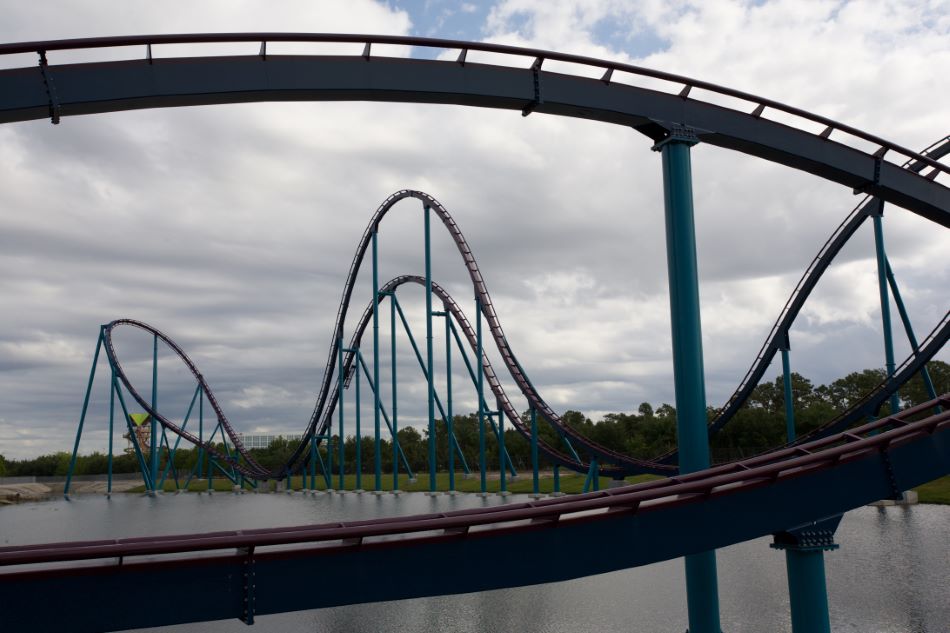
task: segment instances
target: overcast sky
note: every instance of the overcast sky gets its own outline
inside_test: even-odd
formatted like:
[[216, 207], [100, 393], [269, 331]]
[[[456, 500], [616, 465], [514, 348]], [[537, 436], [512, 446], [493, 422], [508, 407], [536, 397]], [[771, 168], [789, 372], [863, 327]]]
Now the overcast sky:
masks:
[[[115, 318], [139, 318], [170, 334], [195, 360], [238, 430], [297, 434], [308, 420], [322, 374], [343, 282], [354, 249], [372, 212], [391, 192], [409, 187], [431, 193], [451, 211], [475, 251], [511, 345], [533, 381], [554, 408], [580, 410], [595, 418], [610, 411], [634, 411], [640, 402], [673, 403], [660, 159], [646, 138], [629, 129], [545, 115], [447, 106], [368, 103], [261, 103], [127, 112], [0, 125], [0, 454], [17, 458], [71, 448], [99, 326]], [[18, 2], [3, 0], [0, 42], [129, 34], [231, 31], [369, 32], [480, 40], [545, 48], [627, 62], [697, 77], [789, 103], [920, 150], [950, 131], [946, 79], [950, 74], [950, 4], [947, 0], [826, 2], [500, 0], [493, 3], [444, 1], [218, 2]], [[727, 398], [749, 366], [791, 290], [828, 235], [858, 201], [849, 189], [770, 163], [701, 144], [692, 150], [708, 401], [715, 407]], [[884, 362], [872, 235], [868, 224], [848, 246], [820, 284], [791, 333], [793, 368], [818, 383]], [[947, 310], [950, 264], [949, 232], [894, 206], [885, 211], [886, 246], [919, 337], [930, 331]], [[421, 204], [404, 200], [380, 228], [381, 279], [423, 271]], [[472, 315], [471, 286], [447, 235], [434, 231], [434, 275]], [[404, 338], [400, 338], [400, 424], [424, 423], [424, 386]], [[179, 364], [162, 352], [160, 408], [181, 419], [191, 389]], [[102, 364], [82, 451], [106, 445], [106, 370]], [[149, 341], [129, 331], [117, 339], [120, 353], [147, 394]], [[400, 292], [421, 345], [425, 342], [421, 290]], [[51, 55], [51, 63], [142, 54], [128, 51]], [[456, 373], [456, 413], [474, 410], [474, 396]], [[357, 317], [372, 294], [364, 274], [353, 310]], [[156, 57], [209, 52], [181, 46], [154, 49]], [[35, 66], [35, 58], [0, 59], [0, 67]], [[436, 349], [442, 365], [442, 323], [437, 321]], [[897, 335], [899, 360], [909, 352], [905, 339]], [[388, 308], [381, 341], [388, 351]]]

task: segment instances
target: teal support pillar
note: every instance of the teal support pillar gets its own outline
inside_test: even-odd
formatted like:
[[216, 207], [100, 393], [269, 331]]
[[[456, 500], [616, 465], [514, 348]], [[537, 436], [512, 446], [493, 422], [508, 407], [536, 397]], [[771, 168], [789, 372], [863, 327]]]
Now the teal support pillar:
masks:
[[[72, 477], [78, 454], [78, 450], [86, 416], [91, 392], [93, 385], [100, 351], [104, 343], [104, 326], [100, 326], [100, 334], [98, 338], [83, 403], [72, 455], [64, 487], [64, 497], [68, 498]], [[115, 384], [113, 380], [111, 389], [115, 388]], [[147, 483], [149, 479], [145, 478]]]
[[781, 353], [783, 369], [783, 378], [785, 409], [787, 440], [788, 444], [794, 442], [796, 438], [796, 431], [794, 415], [794, 405], [789, 356], [790, 348], [788, 333], [786, 331], [783, 336], [782, 345], [780, 349]]
[[344, 432], [344, 414], [343, 410], [344, 402], [344, 397], [343, 393], [345, 380], [343, 339], [341, 335], [338, 339], [338, 352], [339, 372], [338, 379], [338, 424], [339, 428], [338, 435], [338, 458], [339, 462], [338, 488], [341, 492], [345, 489], [344, 474], [345, 449]]
[[831, 633], [824, 563], [824, 552], [834, 550], [839, 546], [834, 543], [834, 534], [841, 516], [820, 522], [809, 524], [800, 528], [774, 535], [774, 541], [770, 547], [785, 551], [792, 627], [793, 633]]
[[482, 334], [482, 316], [480, 298], [476, 295], [475, 301], [476, 317], [476, 354], [477, 382], [478, 421], [480, 488], [481, 493], [485, 493], [487, 489], [487, 483], [485, 449], [485, 420], [484, 387], [483, 345]]
[[316, 489], [315, 480], [317, 454], [316, 439], [315, 435], [311, 435], [310, 442], [310, 477], [309, 488], [312, 492]]
[[553, 493], [556, 495], [560, 494], [560, 465], [555, 464], [553, 468]]
[[398, 465], [399, 459], [399, 447], [397, 413], [397, 382], [396, 327], [396, 300], [394, 294], [390, 294], [391, 340], [391, 373], [392, 395], [392, 444], [393, 453], [392, 458], [393, 480], [393, 485], [392, 489], [395, 493], [399, 488], [399, 469]]
[[[362, 490], [362, 483], [361, 474], [362, 469], [361, 450], [361, 413], [360, 374], [359, 367], [356, 367], [355, 374], [355, 441], [355, 490]], [[379, 431], [378, 418], [379, 410], [377, 406], [376, 411], [377, 420], [375, 441], [379, 441]], [[357, 348], [354, 352], [357, 358], [357, 363], [361, 362], [361, 352]], [[381, 477], [378, 472], [376, 482], [378, 487], [381, 482]], [[380, 453], [377, 446], [376, 456]]]
[[[884, 247], [883, 234], [883, 200], [878, 200], [876, 210], [872, 218], [873, 222], [881, 311], [884, 340], [886, 371], [889, 378], [894, 376], [896, 367], [894, 357], [893, 343], [887, 279], [887, 261]], [[899, 410], [899, 397], [896, 391], [890, 396], [890, 413], [895, 415]]]
[[497, 415], [498, 421], [499, 471], [500, 493], [507, 493], [507, 487], [506, 456], [504, 420], [504, 413], [500, 403], [498, 403]]
[[[211, 457], [202, 449], [199, 455], [199, 469], [203, 469], [202, 460], [207, 461], [207, 474], [208, 472], [207, 487], [208, 491], [212, 491], [212, 470]], [[204, 396], [203, 387], [202, 385], [199, 400], [199, 425], [200, 433], [203, 432], [203, 406]], [[209, 446], [211, 443], [209, 437]]]
[[[379, 319], [378, 264], [378, 227], [374, 227], [372, 234], [372, 271], [373, 293], [373, 362], [374, 406], [374, 490], [378, 491], [382, 489], [381, 441], [380, 412], [381, 408], [380, 383]], [[358, 483], [357, 488], [361, 487]]]
[[[159, 454], [157, 442], [157, 424], [156, 415], [151, 416], [150, 439], [150, 475], [154, 483], [157, 479], [159, 464]], [[157, 386], [158, 368], [157, 363], [158, 347], [157, 343], [158, 339], [156, 334], [153, 339], [153, 362], [151, 404], [152, 411], [157, 412]]]
[[444, 303], [443, 305], [445, 324], [446, 374], [446, 416], [447, 436], [449, 444], [448, 451], [449, 491], [455, 491], [455, 466], [454, 453], [452, 445], [452, 441], [454, 437], [454, 424], [451, 362], [452, 342], [451, 335], [452, 323], [448, 304]]
[[427, 349], [427, 361], [426, 365], [428, 369], [427, 383], [428, 399], [428, 454], [429, 476], [429, 491], [433, 493], [436, 489], [436, 440], [435, 417], [434, 366], [432, 311], [431, 247], [430, 240], [430, 206], [424, 205], [424, 239], [425, 273], [426, 325]]
[[109, 416], [108, 460], [107, 467], [107, 494], [111, 495], [112, 489], [113, 463], [113, 446], [114, 424], [115, 402], [115, 384], [116, 380], [115, 369], [111, 368]]
[[537, 410], [532, 406], [530, 410], [531, 428], [531, 455], [533, 474], [533, 484], [532, 488], [534, 496], [539, 494], [539, 475], [538, 452]]
[[[912, 349], [915, 354], [919, 354], [919, 345], [910, 320], [901, 296], [895, 277], [888, 260], [885, 257], [886, 271], [887, 279], [897, 308], [900, 316], [909, 342]], [[936, 399], [937, 395], [933, 383], [926, 366], [924, 366], [920, 373], [924, 383], [925, 388], [930, 399]], [[943, 410], [939, 407], [935, 407], [935, 413], [939, 413]]]
[[[654, 149], [661, 152], [662, 159], [674, 374], [680, 472], [685, 474], [709, 468], [710, 462], [707, 423], [695, 232], [692, 194], [690, 148], [699, 141], [691, 129], [674, 127], [667, 138], [655, 145]], [[689, 633], [720, 633], [717, 572], [714, 550], [689, 556], [685, 558]]]

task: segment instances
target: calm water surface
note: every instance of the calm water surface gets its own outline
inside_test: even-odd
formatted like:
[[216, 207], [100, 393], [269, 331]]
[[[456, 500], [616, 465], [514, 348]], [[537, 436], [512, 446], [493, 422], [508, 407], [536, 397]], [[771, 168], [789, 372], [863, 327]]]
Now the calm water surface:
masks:
[[[324, 631], [359, 632], [425, 632], [450, 631], [542, 633], [558, 631], [681, 632], [686, 629], [683, 564], [679, 560], [554, 584], [463, 595], [351, 606], [258, 617], [252, 630], [236, 620], [154, 629], [147, 631], [297, 633]], [[0, 508], [0, 540], [4, 545], [292, 525], [449, 510], [506, 503], [498, 496], [484, 500], [473, 495], [430, 497], [421, 494], [391, 495], [186, 494], [158, 496], [118, 495], [111, 500], [97, 496]], [[836, 537], [842, 549], [826, 555], [832, 625], [833, 631], [871, 633], [950, 633], [950, 507], [923, 505], [909, 508], [861, 508], [845, 515]], [[769, 549], [769, 537], [718, 550], [718, 562], [723, 632], [791, 632], [783, 553]], [[583, 556], [583, 543], [563, 556]], [[519, 497], [509, 497], [507, 503], [522, 501]]]

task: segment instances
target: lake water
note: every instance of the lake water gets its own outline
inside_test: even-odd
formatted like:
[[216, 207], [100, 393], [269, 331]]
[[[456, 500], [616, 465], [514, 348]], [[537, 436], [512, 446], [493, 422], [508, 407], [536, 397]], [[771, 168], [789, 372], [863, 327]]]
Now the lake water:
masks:
[[[147, 631], [297, 633], [322, 631], [361, 632], [425, 632], [450, 631], [541, 633], [564, 631], [682, 632], [686, 629], [684, 577], [681, 559], [639, 568], [553, 584], [472, 594], [351, 606], [258, 617], [252, 630], [235, 620], [156, 629]], [[0, 540], [4, 545], [304, 524], [449, 510], [522, 501], [519, 497], [481, 499], [473, 495], [429, 497], [422, 494], [388, 495], [191, 494], [150, 497], [140, 495], [92, 496], [0, 508]], [[907, 508], [862, 508], [845, 514], [836, 537], [842, 548], [825, 556], [833, 631], [871, 633], [950, 633], [950, 506], [919, 505]], [[724, 633], [791, 631], [783, 553], [770, 549], [768, 537], [718, 550], [722, 626]]]

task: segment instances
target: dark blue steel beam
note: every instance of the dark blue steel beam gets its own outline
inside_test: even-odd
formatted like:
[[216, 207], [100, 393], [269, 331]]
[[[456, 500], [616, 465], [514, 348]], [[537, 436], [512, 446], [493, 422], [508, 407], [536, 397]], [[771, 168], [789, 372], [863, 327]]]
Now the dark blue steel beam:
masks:
[[[583, 118], [633, 127], [655, 137], [676, 123], [695, 128], [701, 141], [783, 164], [870, 194], [950, 228], [950, 189], [914, 172], [828, 138], [747, 113], [667, 93], [593, 79], [533, 69], [421, 59], [350, 56], [287, 56], [182, 57], [178, 58], [45, 66], [45, 73], [55, 82], [58, 114], [64, 116], [148, 108], [267, 101], [375, 101], [455, 104], [521, 111], [531, 103], [535, 112]], [[47, 118], [50, 114], [50, 96], [40, 68], [25, 68], [0, 71], [0, 123]], [[536, 103], [536, 78], [543, 87], [543, 101]]]
[[[826, 466], [805, 467], [790, 475], [702, 495], [687, 495], [672, 505], [627, 508], [557, 521], [527, 522], [496, 530], [437, 533], [428, 538], [352, 544], [346, 547], [254, 552], [252, 566], [246, 565], [251, 553], [233, 549], [214, 556], [139, 563], [135, 558], [116, 564], [37, 572], [0, 574], [0, 591], [7, 602], [18, 606], [4, 612], [4, 626], [12, 630], [100, 631], [242, 617], [246, 571], [253, 569], [255, 615], [369, 602], [463, 593], [567, 580], [676, 558], [784, 531], [833, 516], [892, 494], [895, 486], [905, 490], [950, 472], [950, 426], [945, 425], [931, 434], [918, 434], [890, 446], [885, 453], [873, 451]], [[133, 586], [146, 596], [175, 585], [174, 609], [143, 609], [134, 601], [112, 600]], [[445, 575], [445, 560], [466, 560], [465, 573]], [[305, 580], [317, 572], [335, 580], [316, 591]], [[397, 583], [378, 582], [394, 569], [414, 569]], [[570, 550], [577, 556], [551, 556], [551, 552]], [[49, 596], [56, 596], [57, 609], [49, 609]], [[108, 603], [108, 610], [89, 607]], [[592, 493], [589, 498], [610, 494]]]

